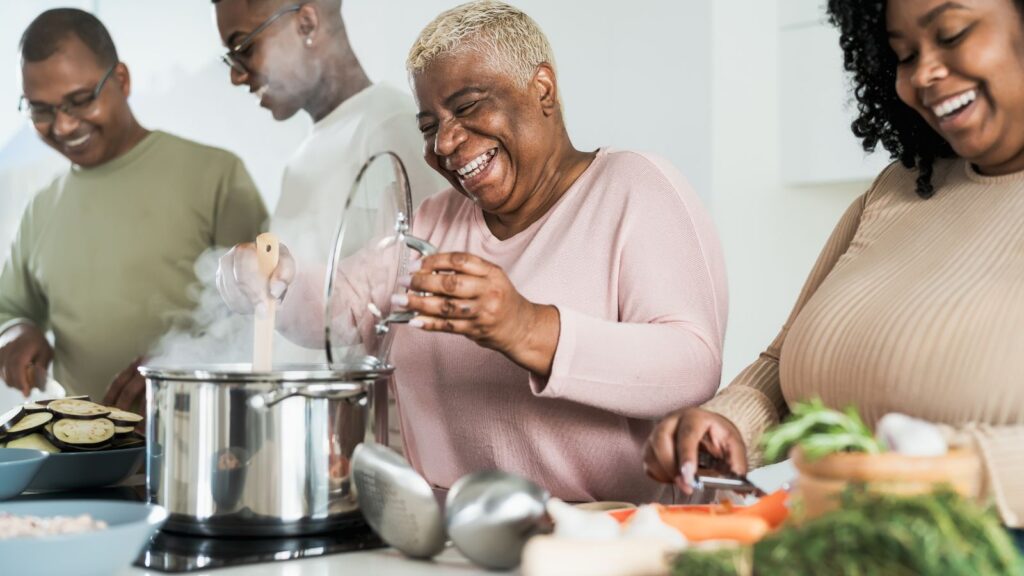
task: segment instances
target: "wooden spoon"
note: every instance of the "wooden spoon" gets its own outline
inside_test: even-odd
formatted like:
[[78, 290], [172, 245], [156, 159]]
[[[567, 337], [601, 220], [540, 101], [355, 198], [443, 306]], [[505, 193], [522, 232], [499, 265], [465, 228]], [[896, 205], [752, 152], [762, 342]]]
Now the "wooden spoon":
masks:
[[[257, 310], [254, 317], [254, 339], [252, 368], [254, 372], [270, 371], [272, 367], [272, 351], [277, 302], [266, 292], [264, 296], [264, 312]], [[263, 233], [256, 238], [257, 256], [260, 273], [267, 281], [277, 265], [279, 257], [279, 245], [278, 238], [270, 233]]]

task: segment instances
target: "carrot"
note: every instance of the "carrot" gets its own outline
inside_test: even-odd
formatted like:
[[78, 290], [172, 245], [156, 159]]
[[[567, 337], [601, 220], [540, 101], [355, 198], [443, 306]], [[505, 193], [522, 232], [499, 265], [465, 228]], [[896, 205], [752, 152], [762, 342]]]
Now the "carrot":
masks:
[[789, 493], [784, 490], [779, 490], [771, 494], [764, 496], [752, 505], [745, 507], [736, 507], [734, 514], [739, 515], [752, 515], [762, 518], [767, 521], [771, 528], [775, 528], [782, 524], [787, 518], [789, 514], [789, 510], [786, 505]]
[[674, 511], [670, 511], [662, 509], [659, 514], [663, 522], [679, 531], [690, 541], [721, 540], [729, 540], [744, 543], [753, 543], [758, 541], [770, 530], [769, 523], [759, 516], [734, 514], [719, 515]]
[[635, 508], [631, 508], [627, 509], [624, 509], [607, 512], [611, 517], [621, 524], [624, 524], [635, 514], [636, 510]]
[[[721, 505], [668, 505], [660, 507], [662, 511], [675, 512], [684, 512], [705, 515], [715, 515], [727, 513]], [[631, 509], [625, 509], [608, 512], [613, 518], [621, 524], [626, 524], [633, 516], [636, 512], [635, 508]]]
[[[718, 539], [731, 540], [747, 543], [758, 541], [766, 532], [777, 527], [785, 521], [789, 513], [786, 503], [788, 499], [788, 492], [780, 490], [763, 497], [751, 506], [711, 505], [678, 505], [658, 507], [660, 516], [664, 522], [680, 531], [687, 539], [694, 541]], [[621, 524], [628, 523], [637, 510], [634, 509], [612, 511], [608, 513]]]

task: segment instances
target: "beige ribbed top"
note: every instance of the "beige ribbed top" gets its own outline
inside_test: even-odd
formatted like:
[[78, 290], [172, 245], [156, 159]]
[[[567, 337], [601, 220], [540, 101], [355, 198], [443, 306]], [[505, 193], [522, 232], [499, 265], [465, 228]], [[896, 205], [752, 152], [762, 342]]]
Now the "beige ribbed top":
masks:
[[923, 200], [914, 193], [916, 173], [895, 164], [883, 171], [869, 191], [854, 202], [838, 224], [813, 269], [786, 324], [767, 350], [705, 407], [729, 418], [741, 429], [748, 447], [755, 447], [762, 432], [786, 415], [788, 403], [819, 396], [831, 407], [856, 406], [870, 425], [891, 410], [951, 426], [973, 437], [985, 461], [988, 487], [1007, 526], [1024, 526], [1024, 172], [996, 177], [981, 176], [965, 160], [944, 161], [936, 165], [936, 194]]

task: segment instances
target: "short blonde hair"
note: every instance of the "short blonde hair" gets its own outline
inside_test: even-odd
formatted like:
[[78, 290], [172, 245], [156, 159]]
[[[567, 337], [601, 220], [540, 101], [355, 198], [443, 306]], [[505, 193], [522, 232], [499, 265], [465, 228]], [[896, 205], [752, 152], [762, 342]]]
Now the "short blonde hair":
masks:
[[407, 61], [407, 69], [412, 75], [421, 72], [438, 56], [468, 50], [475, 50], [484, 53], [493, 63], [525, 85], [533, 76], [537, 66], [545, 62], [553, 68], [555, 64], [552, 50], [546, 37], [534, 20], [517, 8], [497, 0], [478, 0], [463, 4], [442, 13], [424, 28], [411, 48]]

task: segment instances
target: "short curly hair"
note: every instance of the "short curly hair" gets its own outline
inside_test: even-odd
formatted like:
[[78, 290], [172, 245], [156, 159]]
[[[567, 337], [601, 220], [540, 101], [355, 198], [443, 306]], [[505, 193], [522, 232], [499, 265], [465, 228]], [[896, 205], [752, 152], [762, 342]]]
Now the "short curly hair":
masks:
[[498, 0], [476, 0], [455, 7], [442, 13], [423, 29], [410, 50], [407, 60], [407, 71], [413, 74], [421, 72], [438, 56], [463, 50], [479, 50], [487, 55], [506, 72], [525, 85], [533, 75], [538, 65], [545, 63], [554, 68], [555, 64], [552, 50], [548, 40], [535, 21], [519, 9]]
[[[864, 151], [873, 152], [879, 143], [906, 167], [917, 169], [916, 193], [923, 198], [930, 198], [934, 192], [932, 177], [934, 164], [937, 159], [955, 157], [955, 153], [949, 143], [933, 130], [919, 114], [899, 99], [896, 90], [897, 57], [889, 44], [886, 22], [887, 0], [829, 0], [827, 7], [830, 22], [840, 30], [840, 45], [844, 54], [844, 68], [852, 74], [853, 92], [857, 102], [858, 117], [852, 123], [852, 132], [862, 140]], [[1024, 0], [1012, 0], [1020, 10], [1024, 4]]]

